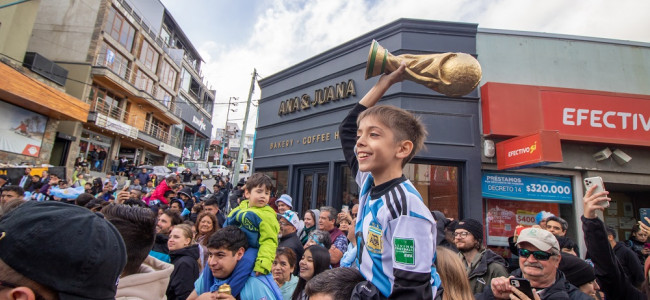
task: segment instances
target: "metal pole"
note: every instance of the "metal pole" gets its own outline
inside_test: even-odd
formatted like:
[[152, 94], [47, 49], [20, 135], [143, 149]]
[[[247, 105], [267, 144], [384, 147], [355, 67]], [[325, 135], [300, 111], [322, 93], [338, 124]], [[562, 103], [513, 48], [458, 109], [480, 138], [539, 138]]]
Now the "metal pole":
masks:
[[224, 165], [223, 160], [224, 151], [226, 147], [225, 148], [227, 139], [228, 141], [227, 125], [229, 117], [230, 108], [232, 99], [238, 100], [238, 98], [234, 97], [229, 97], [229, 102], [227, 108], [227, 116], [225, 125], [224, 130], [224, 134], [222, 140], [222, 148], [220, 156], [220, 160], [219, 160], [221, 165]]
[[239, 179], [239, 169], [243, 155], [243, 148], [245, 139], [247, 123], [251, 104], [252, 97], [254, 90], [255, 82], [257, 73], [255, 68], [252, 76], [250, 88], [247, 103], [244, 120], [243, 124], [243, 128], [241, 132], [240, 142], [237, 160], [235, 165], [233, 169], [234, 174], [233, 177], [233, 184], [237, 183]]

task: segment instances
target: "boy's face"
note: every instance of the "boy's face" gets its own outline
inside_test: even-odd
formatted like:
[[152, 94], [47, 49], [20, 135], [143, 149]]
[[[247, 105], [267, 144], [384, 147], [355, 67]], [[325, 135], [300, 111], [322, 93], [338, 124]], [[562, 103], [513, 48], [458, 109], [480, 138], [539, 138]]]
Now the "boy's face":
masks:
[[402, 143], [395, 141], [395, 137], [393, 131], [384, 124], [380, 122], [373, 116], [367, 116], [360, 121], [357, 133], [357, 140], [356, 147], [359, 170], [363, 172], [370, 172], [376, 175], [385, 171], [393, 161], [399, 163], [401, 173], [401, 161], [406, 157], [403, 153]]
[[256, 207], [263, 207], [268, 204], [269, 199], [270, 195], [270, 189], [263, 185], [255, 187], [251, 190], [245, 189], [245, 198], [249, 200], [249, 205]]

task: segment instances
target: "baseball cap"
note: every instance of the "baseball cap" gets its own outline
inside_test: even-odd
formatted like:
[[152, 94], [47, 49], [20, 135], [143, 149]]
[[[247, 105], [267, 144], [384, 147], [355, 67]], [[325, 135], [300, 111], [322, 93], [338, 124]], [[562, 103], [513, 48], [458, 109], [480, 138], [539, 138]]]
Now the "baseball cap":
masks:
[[292, 200], [291, 196], [290, 196], [286, 194], [282, 194], [276, 201], [276, 203], [279, 202], [281, 202], [287, 205], [292, 208], [293, 208], [292, 204]]
[[42, 202], [28, 201], [0, 218], [0, 259], [17, 272], [38, 283], [49, 287], [58, 293], [59, 299], [64, 300], [91, 299], [114, 299], [117, 289], [118, 279], [126, 263], [126, 247], [118, 230], [100, 215], [78, 206], [52, 201]]
[[525, 242], [529, 243], [543, 251], [548, 251], [554, 248], [558, 252], [560, 251], [560, 247], [558, 242], [556, 238], [553, 234], [546, 230], [539, 228], [527, 228], [522, 230], [518, 238], [517, 242], [517, 246]]
[[297, 229], [297, 231], [303, 230], [302, 229], [302, 225], [297, 214], [291, 210], [287, 210], [284, 214], [277, 214], [281, 217], [285, 219]]

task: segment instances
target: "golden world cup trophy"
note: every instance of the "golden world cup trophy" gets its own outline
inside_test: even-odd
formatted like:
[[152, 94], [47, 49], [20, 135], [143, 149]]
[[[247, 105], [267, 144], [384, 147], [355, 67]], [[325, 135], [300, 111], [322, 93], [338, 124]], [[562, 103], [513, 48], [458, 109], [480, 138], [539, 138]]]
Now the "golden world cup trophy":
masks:
[[368, 58], [366, 68], [366, 80], [372, 77], [386, 73], [389, 73], [399, 68], [403, 61], [406, 65], [404, 78], [421, 84], [435, 91], [451, 97], [457, 97], [465, 95], [469, 93], [476, 88], [480, 81], [482, 74], [481, 68], [479, 62], [469, 54], [460, 53], [423, 54], [417, 55], [409, 54], [405, 54], [397, 56], [391, 54], [386, 49], [379, 45], [377, 41], [373, 39]]

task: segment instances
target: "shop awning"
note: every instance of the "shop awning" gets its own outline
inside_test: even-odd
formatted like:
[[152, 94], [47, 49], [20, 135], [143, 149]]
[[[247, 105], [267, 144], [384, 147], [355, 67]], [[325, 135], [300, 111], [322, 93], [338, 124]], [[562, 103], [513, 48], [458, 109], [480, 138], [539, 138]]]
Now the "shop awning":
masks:
[[86, 103], [68, 94], [39, 81], [39, 80], [27, 76], [5, 64], [0, 63], [0, 99], [24, 108], [56, 119], [86, 122], [90, 106]]

